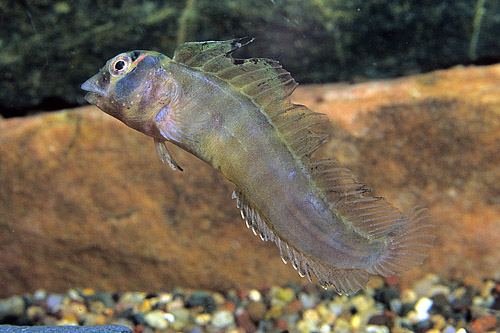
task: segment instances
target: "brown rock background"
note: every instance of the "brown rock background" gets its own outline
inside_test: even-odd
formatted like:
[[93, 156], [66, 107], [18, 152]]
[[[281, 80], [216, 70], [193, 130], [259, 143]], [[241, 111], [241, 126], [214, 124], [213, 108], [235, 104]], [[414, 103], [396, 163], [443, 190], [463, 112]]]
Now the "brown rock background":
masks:
[[[90, 287], [107, 290], [159, 290], [177, 286], [222, 290], [241, 287], [263, 287], [292, 280], [301, 281], [290, 265], [282, 265], [276, 246], [262, 242], [246, 228], [230, 195], [234, 187], [213, 169], [183, 151], [172, 147], [172, 152], [185, 171], [175, 173], [159, 162], [152, 141], [92, 107], [24, 118], [0, 120], [0, 296], [33, 291], [38, 288], [59, 291], [74, 287]], [[413, 270], [404, 276], [403, 282], [408, 283], [425, 272], [432, 272], [447, 278], [500, 277], [500, 103], [500, 65], [484, 67], [461, 67], [408, 78], [351, 85], [339, 84], [299, 87], [293, 99], [329, 116], [332, 120], [331, 139], [317, 155], [335, 156], [359, 178], [405, 211], [417, 204], [428, 207], [437, 227], [438, 239], [430, 257], [422, 267]]]

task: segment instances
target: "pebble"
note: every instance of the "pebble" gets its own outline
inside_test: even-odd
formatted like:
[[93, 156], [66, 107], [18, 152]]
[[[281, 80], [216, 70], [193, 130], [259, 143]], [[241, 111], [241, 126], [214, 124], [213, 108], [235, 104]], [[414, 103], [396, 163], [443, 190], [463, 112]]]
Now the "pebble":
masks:
[[23, 315], [25, 307], [25, 303], [22, 297], [20, 296], [12, 296], [8, 298], [0, 300], [0, 320], [2, 320], [7, 317], [10, 316], [19, 316]]
[[257, 330], [257, 328], [255, 324], [254, 323], [255, 321], [251, 319], [248, 312], [244, 311], [239, 311], [236, 315], [236, 321], [239, 327], [243, 328], [245, 332], [253, 332]]
[[212, 318], [211, 323], [215, 328], [220, 329], [224, 328], [234, 323], [234, 318], [233, 314], [229, 311], [225, 310], [221, 310], [214, 313]]
[[473, 321], [472, 326], [473, 330], [477, 332], [483, 332], [487, 331], [492, 330], [498, 325], [498, 319], [494, 316], [489, 315], [491, 316], [487, 316], [476, 319]]
[[288, 303], [289, 303], [295, 299], [295, 291], [291, 288], [285, 288], [281, 289], [277, 292], [276, 297], [277, 299], [282, 301], [287, 304]]
[[194, 320], [196, 324], [203, 326], [208, 325], [210, 322], [212, 318], [213, 317], [209, 314], [207, 313], [204, 313], [196, 315]]
[[500, 283], [490, 280], [484, 281], [482, 285], [477, 281], [469, 279], [468, 285], [443, 281], [433, 275], [424, 277], [423, 282], [417, 282], [419, 293], [412, 289], [399, 290], [399, 283], [393, 283], [385, 279], [375, 279], [366, 290], [350, 296], [338, 296], [330, 290], [325, 291], [312, 284], [306, 284], [303, 288], [296, 284], [288, 284], [282, 287], [274, 286], [270, 288], [230, 291], [225, 294], [199, 290], [193, 291], [177, 288], [171, 292], [157, 293], [101, 293], [91, 289], [73, 289], [64, 294], [50, 293], [40, 290], [31, 295], [13, 296], [0, 300], [0, 324], [28, 322], [33, 325], [80, 325], [93, 326], [115, 324], [122, 324], [139, 333], [151, 333], [158, 331], [199, 333], [204, 332], [229, 332], [233, 333], [256, 332], [353, 332], [396, 332], [457, 333], [491, 331], [500, 331], [499, 318], [493, 315], [500, 305]]
[[164, 316], [164, 312], [160, 310], [155, 310], [148, 313], [144, 316], [144, 318], [147, 324], [153, 328], [155, 328], [161, 330], [165, 330], [168, 326], [168, 322], [165, 318]]
[[213, 313], [216, 308], [216, 303], [213, 297], [207, 293], [203, 291], [199, 291], [190, 295], [190, 296], [186, 301], [185, 303], [187, 308], [198, 307], [202, 307], [204, 312], [209, 313]]
[[433, 301], [430, 299], [426, 297], [421, 297], [415, 305], [415, 309], [417, 317], [417, 319], [419, 322], [427, 320], [430, 316], [428, 312], [433, 305]]
[[250, 301], [257, 302], [261, 301], [262, 297], [260, 292], [258, 290], [254, 289], [251, 289], [249, 293], [248, 298]]
[[261, 321], [264, 317], [267, 311], [267, 307], [264, 303], [257, 301], [252, 301], [248, 303], [247, 309], [249, 317], [252, 321], [257, 322]]

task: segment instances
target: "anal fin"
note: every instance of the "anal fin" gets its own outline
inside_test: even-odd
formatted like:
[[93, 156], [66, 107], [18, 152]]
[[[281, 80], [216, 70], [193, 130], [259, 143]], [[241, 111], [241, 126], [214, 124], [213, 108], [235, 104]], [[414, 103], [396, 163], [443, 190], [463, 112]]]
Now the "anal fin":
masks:
[[320, 262], [307, 256], [298, 250], [284, 239], [272, 228], [272, 224], [257, 210], [240, 190], [235, 189], [231, 197], [237, 200], [237, 205], [240, 210], [242, 218], [246, 221], [247, 227], [252, 229], [253, 233], [260, 236], [263, 241], [273, 241], [279, 248], [281, 257], [284, 263], [290, 262], [293, 267], [301, 277], [307, 277], [311, 282], [313, 273], [316, 277], [319, 284], [324, 288], [332, 287], [340, 294], [351, 294], [365, 287], [369, 279], [369, 274], [365, 270], [355, 269], [341, 269]]
[[163, 163], [167, 163], [174, 171], [177, 170], [183, 171], [179, 164], [175, 161], [173, 157], [168, 150], [165, 143], [167, 141], [163, 141], [159, 139], [155, 138], [154, 141], [157, 152], [162, 162]]

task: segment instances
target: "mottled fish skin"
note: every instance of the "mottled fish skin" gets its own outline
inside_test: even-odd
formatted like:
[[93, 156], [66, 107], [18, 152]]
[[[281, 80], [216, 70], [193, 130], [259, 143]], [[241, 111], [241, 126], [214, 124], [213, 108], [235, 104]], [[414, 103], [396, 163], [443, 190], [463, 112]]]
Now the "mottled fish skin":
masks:
[[423, 262], [434, 239], [427, 221], [421, 210], [405, 215], [381, 198], [366, 196], [368, 189], [355, 181], [350, 172], [333, 160], [314, 160], [310, 156], [325, 138], [309, 129], [313, 125], [325, 121], [325, 117], [290, 102], [289, 96], [297, 84], [277, 62], [267, 59], [235, 60], [230, 54], [243, 45], [241, 39], [229, 41], [193, 43], [185, 43], [177, 49], [173, 59], [153, 51], [134, 51], [121, 54], [108, 61], [101, 71], [81, 86], [89, 92], [86, 97], [88, 101], [133, 128], [154, 138], [160, 158], [174, 169], [181, 169], [167, 150], [164, 141], [172, 142], [216, 168], [237, 187], [234, 194], [247, 225], [264, 240], [271, 240], [277, 244], [284, 262], [289, 260], [302, 277], [315, 275], [322, 286], [333, 286], [340, 293], [351, 293], [365, 286], [370, 274], [395, 275]]

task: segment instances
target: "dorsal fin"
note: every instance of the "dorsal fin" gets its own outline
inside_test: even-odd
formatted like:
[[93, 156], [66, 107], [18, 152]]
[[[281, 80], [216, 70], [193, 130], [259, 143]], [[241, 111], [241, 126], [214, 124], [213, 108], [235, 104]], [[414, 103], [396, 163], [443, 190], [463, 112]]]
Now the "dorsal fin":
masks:
[[369, 278], [369, 274], [365, 271], [357, 269], [341, 269], [326, 265], [310, 258], [303, 254], [282, 238], [275, 232], [267, 220], [257, 209], [253, 207], [250, 201], [246, 198], [242, 192], [237, 189], [233, 193], [232, 198], [237, 200], [237, 207], [240, 208], [241, 216], [246, 222], [247, 227], [251, 229], [255, 235], [259, 235], [262, 240], [275, 242], [279, 249], [281, 257], [284, 263], [290, 262], [293, 267], [301, 277], [306, 277], [312, 282], [311, 274], [315, 275], [320, 285], [325, 288], [332, 287], [340, 294], [348, 294], [353, 293], [363, 288], [366, 284]]
[[264, 58], [236, 59], [232, 58], [232, 53], [241, 47], [253, 41], [253, 39], [246, 42], [241, 38], [225, 41], [195, 42], [182, 44], [177, 49], [172, 59], [212, 74], [232, 85], [250, 98], [255, 103], [260, 106], [261, 110], [276, 127], [286, 143], [299, 159], [311, 154], [326, 140], [326, 135], [313, 132], [308, 128], [314, 125], [328, 121], [328, 118], [324, 115], [310, 111], [307, 107], [293, 104], [290, 100], [290, 96], [296, 88], [297, 84], [290, 74], [275, 60]]

